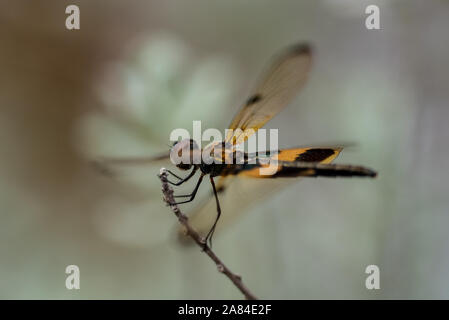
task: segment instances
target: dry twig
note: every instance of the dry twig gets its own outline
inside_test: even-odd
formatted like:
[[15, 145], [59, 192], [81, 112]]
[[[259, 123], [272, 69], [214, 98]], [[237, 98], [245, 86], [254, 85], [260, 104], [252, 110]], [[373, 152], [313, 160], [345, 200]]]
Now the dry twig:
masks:
[[241, 292], [245, 297], [246, 299], [253, 300], [257, 299], [251, 292], [243, 283], [242, 278], [238, 275], [234, 274], [216, 255], [211, 249], [200, 235], [192, 228], [188, 222], [188, 217], [182, 213], [177, 205], [172, 205], [175, 201], [173, 195], [173, 189], [169, 185], [167, 179], [167, 173], [165, 168], [161, 168], [160, 172], [159, 177], [162, 183], [162, 191], [164, 195], [164, 200], [170, 207], [180, 222], [185, 228], [188, 236], [192, 238], [197, 245], [213, 260], [217, 267], [218, 271], [222, 273], [230, 279], [233, 283]]

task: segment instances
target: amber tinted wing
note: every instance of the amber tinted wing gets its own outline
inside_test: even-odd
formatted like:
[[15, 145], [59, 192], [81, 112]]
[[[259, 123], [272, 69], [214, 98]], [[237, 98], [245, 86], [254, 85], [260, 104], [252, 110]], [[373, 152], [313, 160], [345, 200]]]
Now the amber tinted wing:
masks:
[[362, 166], [339, 164], [331, 164], [309, 163], [293, 161], [294, 162], [284, 161], [278, 161], [279, 169], [273, 176], [274, 178], [283, 177], [354, 177], [369, 177], [373, 178], [377, 176], [377, 172], [371, 169]]
[[265, 74], [239, 112], [233, 119], [229, 127], [232, 131], [227, 134], [226, 141], [235, 145], [243, 142], [284, 108], [296, 95], [303, 86], [308, 75], [311, 64], [312, 51], [309, 45], [305, 44], [298, 44], [287, 49], [284, 53], [279, 56]]
[[[306, 147], [304, 148], [295, 148], [279, 150], [278, 152], [273, 155], [268, 154], [269, 160], [275, 160], [281, 162], [306, 162], [326, 164], [331, 163], [340, 153], [343, 147], [320, 147], [316, 148], [312, 147]], [[247, 167], [246, 169], [239, 172], [239, 176], [243, 176], [257, 178], [271, 178], [272, 176], [260, 174], [260, 166], [256, 164], [252, 167]], [[248, 159], [260, 158], [264, 156], [258, 155], [249, 155]]]
[[[243, 165], [238, 165], [236, 174], [240, 176], [244, 176], [256, 178], [317, 177], [321, 176], [326, 177], [351, 177], [355, 176], [364, 177], [375, 177], [378, 173], [366, 167], [331, 163], [338, 155], [342, 151], [341, 147], [327, 148], [303, 148], [280, 150], [278, 154], [269, 156], [270, 164], [261, 155], [256, 155], [251, 160], [250, 156], [247, 163]], [[264, 174], [261, 168], [268, 168], [269, 164], [273, 166], [273, 170], [268, 174]]]
[[[227, 213], [222, 215], [218, 224], [216, 232], [220, 233], [221, 230], [234, 222], [245, 213], [249, 211], [249, 207], [268, 198], [279, 190], [287, 186], [298, 179], [272, 179], [264, 181], [258, 181], [258, 179], [238, 179], [244, 176], [261, 178], [258, 166], [251, 174], [249, 170], [242, 171], [238, 176], [232, 175], [218, 178], [217, 189], [222, 190], [219, 194], [222, 211]], [[283, 161], [289, 161], [299, 157], [303, 162], [312, 161], [314, 162], [319, 161], [324, 164], [332, 162], [338, 156], [343, 147], [320, 147], [318, 148], [308, 147], [281, 150], [277, 153], [277, 157]], [[215, 200], [211, 194], [210, 199], [197, 206], [193, 211], [189, 217], [191, 225], [203, 235], [207, 233], [214, 222], [215, 216], [216, 208]], [[183, 236], [186, 232], [181, 228], [180, 239], [189, 244], [187, 237]], [[257, 155], [248, 154], [249, 158]], [[267, 157], [273, 156], [268, 154]]]

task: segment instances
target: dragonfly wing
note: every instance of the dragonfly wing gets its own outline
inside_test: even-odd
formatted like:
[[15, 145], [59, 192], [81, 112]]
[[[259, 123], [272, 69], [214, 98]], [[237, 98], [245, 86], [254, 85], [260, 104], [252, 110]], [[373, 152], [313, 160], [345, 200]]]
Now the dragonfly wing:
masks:
[[[270, 157], [270, 164], [261, 156], [257, 156], [254, 163], [249, 163], [239, 167], [239, 175], [256, 178], [267, 178], [298, 177], [316, 177], [320, 176], [331, 177], [346, 177], [359, 176], [374, 177], [378, 174], [371, 169], [360, 166], [336, 164], [331, 163], [338, 155], [342, 151], [341, 147], [327, 148], [299, 148], [280, 150], [278, 154]], [[262, 168], [268, 168], [272, 164], [272, 170], [268, 172], [260, 170]]]
[[284, 108], [296, 95], [305, 83], [310, 69], [312, 58], [312, 51], [309, 45], [305, 44], [299, 44], [289, 48], [277, 58], [265, 74], [239, 112], [233, 119], [229, 127], [230, 131], [225, 140], [235, 145], [242, 143]]
[[368, 168], [361, 166], [338, 164], [328, 164], [312, 163], [280, 161], [278, 163], [278, 171], [272, 176], [273, 178], [284, 177], [297, 177], [301, 176], [314, 177], [369, 177], [373, 178], [377, 176], [376, 172]]
[[[234, 176], [226, 177], [226, 189], [218, 194], [222, 213], [214, 234], [216, 236], [241, 218], [248, 211], [250, 207], [258, 203], [262, 203], [266, 198], [275, 193], [281, 188], [285, 186], [285, 179], [273, 179], [262, 182], [255, 179], [241, 179]], [[190, 212], [189, 217], [189, 223], [196, 231], [204, 237], [209, 231], [215, 220], [217, 213], [215, 199], [211, 190], [207, 198]], [[185, 231], [183, 227], [178, 227], [178, 238], [181, 243], [186, 244], [193, 244], [190, 238], [185, 235]]]
[[[339, 155], [343, 148], [340, 145], [335, 147], [310, 147], [294, 148], [279, 150], [275, 155], [268, 155], [271, 161], [284, 162], [299, 162], [316, 163], [329, 164]], [[253, 167], [247, 167], [238, 174], [241, 176], [256, 178], [274, 178], [270, 175], [262, 175], [260, 169], [261, 166], [256, 163]], [[265, 156], [257, 155], [249, 155], [248, 159], [252, 159], [256, 158], [256, 160], [263, 158]]]
[[91, 166], [96, 170], [101, 173], [107, 175], [113, 175], [115, 167], [147, 165], [152, 164], [156, 165], [156, 164], [165, 162], [170, 159], [169, 153], [165, 153], [160, 155], [152, 156], [147, 156], [125, 157], [103, 157], [90, 161]]
[[[240, 177], [267, 177], [259, 175], [259, 166], [251, 175], [248, 171], [242, 171], [237, 175], [220, 177], [217, 183], [217, 188], [222, 190], [219, 194], [221, 208], [223, 213], [217, 225], [215, 235], [236, 221], [253, 205], [257, 203], [262, 202], [278, 191], [288, 186], [297, 179], [270, 179], [263, 181], [256, 179], [240, 179]], [[330, 163], [338, 156], [343, 147], [322, 147], [318, 148], [308, 147], [303, 148], [295, 148], [280, 150], [277, 156], [279, 160], [288, 161], [302, 155], [302, 161], [321, 161], [321, 163]], [[189, 216], [189, 222], [201, 235], [205, 236], [214, 222], [216, 215], [216, 206], [212, 191], [209, 198], [195, 208]], [[185, 230], [181, 228], [179, 233], [181, 242], [186, 243], [192, 242], [185, 235]], [[256, 155], [249, 155], [250, 158]]]

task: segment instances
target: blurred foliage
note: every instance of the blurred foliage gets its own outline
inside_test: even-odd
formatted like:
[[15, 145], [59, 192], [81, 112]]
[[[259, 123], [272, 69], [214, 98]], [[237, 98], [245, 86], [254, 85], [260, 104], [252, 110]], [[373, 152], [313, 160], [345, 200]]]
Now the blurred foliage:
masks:
[[[89, 161], [99, 156], [151, 155], [168, 150], [168, 134], [175, 128], [191, 128], [193, 120], [202, 120], [204, 128], [225, 128], [271, 56], [285, 46], [300, 41], [312, 42], [317, 52], [308, 86], [289, 107], [267, 125], [280, 130], [280, 146], [353, 142], [357, 145], [346, 150], [336, 162], [363, 164], [380, 171], [376, 181], [349, 179], [305, 179], [289, 185], [243, 211], [241, 220], [214, 239], [215, 250], [227, 264], [244, 277], [246, 284], [262, 298], [447, 298], [449, 254], [446, 244], [449, 206], [447, 195], [448, 170], [443, 169], [447, 157], [449, 81], [448, 5], [446, 1], [267, 1], [251, 2], [231, 1], [73, 1], [81, 8], [81, 30], [69, 31], [64, 28], [64, 1], [1, 1], [0, 6], [0, 68], [0, 141], [4, 151], [0, 160], [1, 261], [0, 266], [0, 298], [241, 298], [233, 286], [220, 275], [201, 252], [175, 245], [175, 219], [162, 203], [156, 166], [119, 169], [113, 177], [103, 177], [89, 167]], [[369, 4], [378, 4], [381, 11], [381, 31], [367, 31], [364, 25], [364, 8]], [[81, 290], [75, 292], [65, 289], [65, 266], [76, 263], [81, 269]], [[365, 268], [372, 263], [381, 267], [381, 291], [365, 290]], [[236, 210], [246, 205], [236, 198]], [[204, 186], [200, 199], [210, 191]]]

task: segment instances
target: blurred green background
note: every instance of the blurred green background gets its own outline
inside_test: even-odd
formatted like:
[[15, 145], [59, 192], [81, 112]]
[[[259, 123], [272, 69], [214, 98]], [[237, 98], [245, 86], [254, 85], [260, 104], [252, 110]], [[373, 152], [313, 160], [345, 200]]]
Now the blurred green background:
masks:
[[[357, 144], [342, 153], [336, 162], [362, 164], [379, 171], [378, 179], [305, 179], [281, 189], [248, 207], [245, 201], [234, 200], [235, 209], [246, 212], [238, 221], [215, 237], [214, 249], [233, 271], [242, 275], [247, 286], [259, 297], [270, 299], [338, 299], [449, 298], [449, 210], [447, 169], [449, 129], [449, 3], [445, 1], [356, 1], [208, 1], [204, 0], [136, 1], [32, 1], [0, 0], [0, 12], [0, 298], [7, 299], [105, 299], [214, 299], [242, 298], [240, 294], [199, 249], [178, 246], [174, 237], [176, 220], [162, 201], [157, 166], [123, 169], [111, 178], [100, 175], [87, 164], [89, 160], [99, 156], [153, 155], [168, 149], [169, 133], [175, 128], [192, 128], [192, 120], [202, 120], [203, 127], [225, 128], [273, 54], [290, 44], [305, 41], [312, 43], [316, 52], [311, 76], [303, 92], [266, 127], [279, 129], [280, 147], [348, 142]], [[71, 3], [80, 6], [81, 30], [70, 31], [65, 28], [65, 7]], [[81, 267], [81, 290], [66, 290], [65, 266], [73, 264]], [[365, 29], [365, 7], [371, 4], [379, 5], [381, 30]], [[380, 266], [380, 290], [365, 289], [365, 267], [371, 264]], [[199, 197], [207, 196], [209, 186], [205, 184]], [[184, 206], [186, 212], [195, 206]]]

